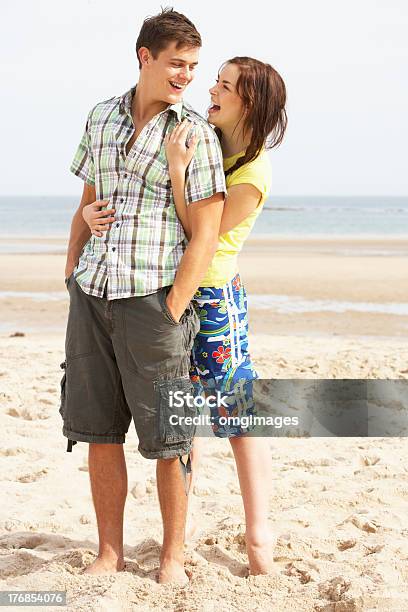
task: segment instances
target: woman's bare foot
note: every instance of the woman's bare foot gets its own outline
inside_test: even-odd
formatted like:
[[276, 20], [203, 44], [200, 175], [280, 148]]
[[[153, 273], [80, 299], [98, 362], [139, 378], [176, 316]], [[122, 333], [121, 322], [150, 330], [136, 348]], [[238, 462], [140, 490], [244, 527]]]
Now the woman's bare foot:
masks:
[[97, 575], [102, 575], [113, 574], [124, 570], [125, 564], [123, 558], [119, 559], [105, 558], [98, 556], [95, 561], [85, 568], [83, 572], [84, 574]]
[[160, 565], [158, 576], [158, 582], [161, 584], [176, 584], [182, 586], [186, 586], [189, 582], [189, 578], [184, 568], [184, 564], [180, 560], [173, 558], [167, 558], [161, 560]]
[[271, 574], [276, 572], [273, 561], [273, 553], [276, 542], [277, 539], [268, 534], [262, 539], [258, 537], [256, 538], [246, 535], [246, 546], [249, 563], [249, 571], [250, 575]]

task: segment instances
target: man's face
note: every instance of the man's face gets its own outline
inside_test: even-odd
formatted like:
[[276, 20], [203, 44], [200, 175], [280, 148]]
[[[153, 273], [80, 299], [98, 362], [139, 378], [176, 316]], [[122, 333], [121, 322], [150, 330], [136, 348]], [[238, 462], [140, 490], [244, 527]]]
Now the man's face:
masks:
[[172, 42], [163, 50], [158, 55], [155, 60], [151, 54], [146, 48], [141, 48], [142, 54], [148, 51], [147, 58], [147, 62], [143, 62], [142, 68], [149, 86], [149, 92], [155, 100], [174, 104], [178, 102], [182, 99], [185, 89], [194, 78], [194, 72], [198, 62], [200, 47], [186, 47], [176, 48], [176, 43]]

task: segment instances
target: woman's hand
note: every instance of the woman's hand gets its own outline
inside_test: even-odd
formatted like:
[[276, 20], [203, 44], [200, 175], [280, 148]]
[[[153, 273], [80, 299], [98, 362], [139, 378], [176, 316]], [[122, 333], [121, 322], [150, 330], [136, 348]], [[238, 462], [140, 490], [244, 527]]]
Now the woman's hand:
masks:
[[175, 170], [185, 172], [195, 153], [198, 137], [195, 133], [191, 136], [187, 145], [187, 136], [193, 124], [185, 119], [179, 124], [178, 124], [170, 134], [166, 135], [165, 142], [165, 149], [170, 171]]
[[99, 237], [103, 237], [103, 232], [107, 231], [112, 223], [115, 221], [115, 217], [110, 215], [116, 213], [115, 209], [109, 209], [101, 210], [101, 208], [109, 203], [108, 201], [96, 201], [83, 207], [82, 212], [83, 218], [91, 230], [92, 235]]

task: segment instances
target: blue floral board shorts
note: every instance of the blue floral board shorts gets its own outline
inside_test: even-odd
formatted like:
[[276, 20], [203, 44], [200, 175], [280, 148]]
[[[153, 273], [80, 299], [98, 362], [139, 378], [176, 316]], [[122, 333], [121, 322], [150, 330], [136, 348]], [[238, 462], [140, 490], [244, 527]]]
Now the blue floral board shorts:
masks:
[[[253, 395], [253, 381], [258, 378], [248, 351], [248, 330], [247, 297], [239, 275], [236, 276], [222, 287], [199, 287], [193, 299], [196, 310], [200, 318], [200, 329], [195, 339], [191, 356], [190, 378], [194, 386], [195, 397], [204, 393], [207, 396], [219, 391], [224, 398], [223, 405], [210, 408], [212, 429], [216, 437], [231, 437], [243, 435], [254, 428], [251, 424], [245, 425], [255, 414]], [[244, 425], [239, 421], [244, 415], [250, 419], [243, 419]]]

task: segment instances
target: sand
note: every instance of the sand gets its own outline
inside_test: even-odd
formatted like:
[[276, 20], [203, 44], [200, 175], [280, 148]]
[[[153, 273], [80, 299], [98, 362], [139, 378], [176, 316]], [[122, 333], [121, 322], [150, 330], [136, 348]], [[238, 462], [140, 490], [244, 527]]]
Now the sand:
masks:
[[[146, 610], [209, 611], [246, 610], [345, 612], [376, 610], [408, 610], [408, 476], [407, 443], [405, 438], [326, 438], [304, 439], [275, 438], [270, 440], [272, 462], [270, 520], [278, 540], [274, 555], [276, 572], [273, 576], [247, 577], [247, 562], [243, 542], [244, 516], [232, 454], [227, 440], [205, 439], [203, 466], [196, 484], [193, 509], [199, 528], [196, 538], [186, 546], [187, 567], [193, 574], [187, 589], [155, 583], [161, 539], [161, 522], [156, 492], [154, 463], [143, 459], [137, 451], [137, 439], [132, 424], [125, 447], [130, 485], [125, 514], [125, 571], [115, 576], [93, 577], [80, 573], [96, 556], [97, 534], [88, 480], [87, 445], [78, 443], [68, 455], [59, 417], [59, 363], [64, 359], [64, 332], [68, 303], [64, 298], [51, 302], [14, 297], [0, 298], [0, 424], [1, 428], [0, 471], [2, 502], [0, 509], [0, 589], [67, 590], [68, 610]], [[303, 315], [254, 310], [250, 312], [252, 353], [260, 375], [272, 378], [408, 378], [407, 317], [381, 314], [316, 312]], [[366, 253], [385, 247], [374, 240], [363, 255], [344, 255], [342, 243], [291, 241], [248, 245], [240, 266], [249, 292], [378, 303], [408, 302], [406, 259], [400, 255], [403, 245], [395, 245], [395, 254], [385, 257]], [[0, 260], [1, 291], [64, 292], [63, 255], [1, 255]]]

